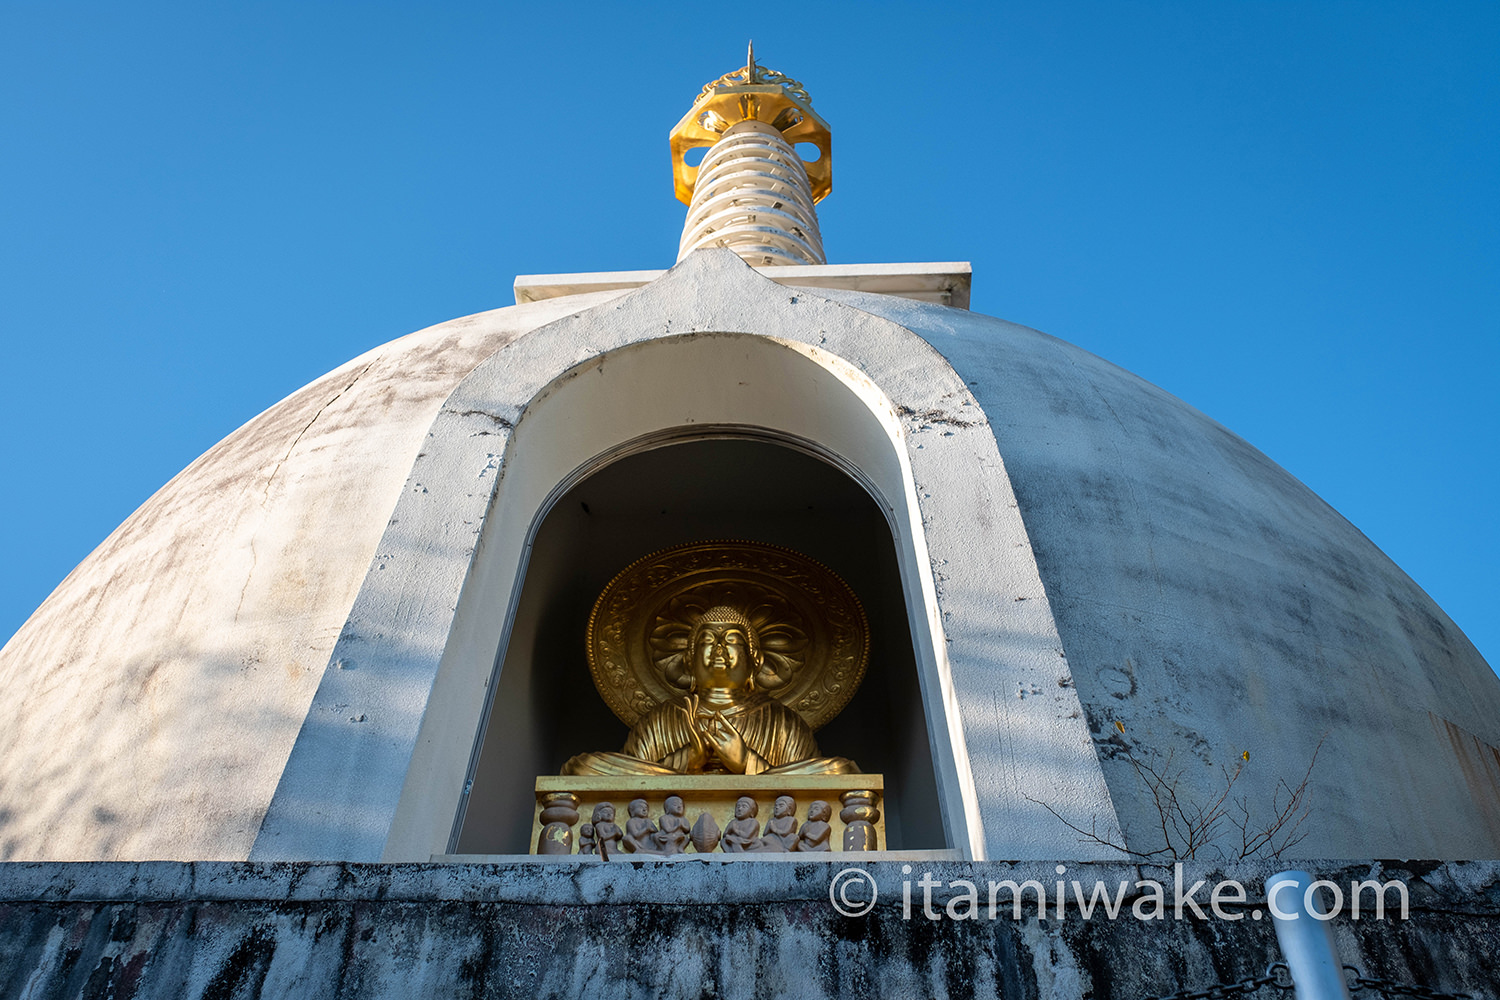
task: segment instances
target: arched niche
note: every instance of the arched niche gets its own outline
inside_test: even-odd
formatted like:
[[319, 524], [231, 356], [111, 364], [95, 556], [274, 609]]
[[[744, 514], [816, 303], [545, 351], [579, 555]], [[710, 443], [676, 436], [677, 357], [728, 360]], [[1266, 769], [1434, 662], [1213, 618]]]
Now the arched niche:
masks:
[[[733, 465], [736, 449], [750, 448], [765, 476], [842, 476], [841, 496], [857, 489], [886, 528], [857, 543], [884, 553], [887, 585], [871, 599], [881, 608], [899, 606], [906, 623], [902, 666], [884, 666], [867, 696], [876, 704], [904, 692], [907, 705], [920, 704], [920, 715], [884, 723], [906, 741], [910, 759], [887, 777], [902, 782], [921, 818], [902, 806], [902, 842], [973, 852], [972, 780], [964, 773], [961, 725], [949, 709], [938, 619], [901, 425], [895, 407], [867, 376], [840, 358], [811, 345], [755, 335], [707, 333], [649, 339], [600, 354], [558, 376], [533, 396], [480, 476], [500, 475], [445, 644], [381, 858], [406, 861], [461, 850], [522, 850], [519, 818], [500, 819], [494, 839], [480, 836], [464, 800], [479, 783], [484, 812], [530, 810], [529, 788], [538, 774], [555, 773], [566, 740], [582, 749], [616, 749], [624, 731], [603, 706], [581, 662], [582, 632], [569, 654], [570, 615], [630, 559], [591, 563], [571, 598], [553, 598], [569, 583], [540, 583], [567, 570], [572, 541], [553, 550], [547, 516], [556, 510], [559, 526], [574, 518], [572, 493], [595, 483], [682, 455]], [[730, 497], [703, 495], [698, 508], [709, 535], [746, 534], [752, 521], [792, 517], [790, 506], [773, 505], [735, 524]], [[551, 669], [571, 677], [569, 699], [598, 723], [572, 729], [555, 718], [561, 701]], [[637, 496], [660, 504], [671, 491], [692, 488], [689, 473]], [[638, 556], [685, 536], [681, 526], [648, 537]], [[827, 726], [825, 741], [859, 726], [850, 714]], [[788, 490], [786, 504], [807, 500], [806, 493]], [[524, 602], [528, 586], [540, 595], [534, 608]], [[824, 752], [847, 752], [829, 743]]]
[[845, 711], [817, 734], [823, 753], [853, 758], [865, 771], [882, 773], [886, 782], [885, 815], [888, 850], [947, 848], [900, 569], [886, 508], [818, 446], [747, 427], [691, 428], [641, 442], [637, 450], [583, 478], [552, 504], [532, 539], [525, 578], [493, 685], [494, 692], [473, 760], [450, 850], [461, 855], [520, 854], [530, 847], [534, 776], [555, 773], [566, 758], [583, 751], [620, 748], [628, 731], [598, 697], [585, 663], [583, 636], [592, 604], [609, 580], [629, 563], [665, 547], [710, 539], [744, 539], [781, 545], [813, 557], [839, 574], [858, 594], [871, 625], [872, 653], [866, 679]]
[[547, 510], [582, 479], [656, 438], [732, 428], [782, 442], [805, 442], [857, 479], [886, 512], [905, 601], [946, 842], [967, 857], [1051, 858], [1058, 853], [1059, 822], [1118, 836], [1118, 823], [993, 429], [964, 381], [931, 342], [887, 318], [767, 280], [725, 250], [701, 250], [640, 290], [567, 316], [508, 343], [464, 378], [433, 421], [335, 645], [252, 847], [251, 860], [422, 861], [447, 852], [500, 651], [506, 650], [534, 539]]

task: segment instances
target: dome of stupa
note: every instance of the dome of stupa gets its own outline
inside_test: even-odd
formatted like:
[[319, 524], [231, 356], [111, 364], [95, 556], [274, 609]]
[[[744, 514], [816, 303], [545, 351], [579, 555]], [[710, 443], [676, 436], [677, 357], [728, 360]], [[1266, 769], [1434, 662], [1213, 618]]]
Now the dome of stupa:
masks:
[[[1171, 762], [1184, 793], [1213, 794], [1226, 764], [1245, 763], [1234, 790], [1262, 809], [1310, 773], [1303, 856], [1493, 856], [1500, 847], [1500, 681], [1441, 609], [1353, 525], [1270, 459], [1203, 413], [1111, 363], [1043, 333], [951, 305], [870, 290], [879, 280], [820, 280], [818, 268], [754, 270], [727, 250], [698, 250], [670, 272], [554, 288], [547, 298], [445, 322], [382, 346], [321, 377], [245, 424], [166, 484], [86, 558], [0, 652], [0, 784], [5, 812], [0, 851], [6, 859], [419, 858], [443, 853], [496, 687], [494, 713], [551, 711], [535, 684], [502, 706], [511, 658], [540, 650], [548, 613], [528, 611], [523, 591], [544, 574], [609, 573], [671, 535], [719, 530], [702, 511], [737, 503], [734, 526], [791, 539], [773, 506], [822, 474], [721, 454], [761, 478], [729, 502], [693, 471], [721, 453], [677, 448], [779, 448], [860, 485], [879, 507], [907, 635], [921, 728], [944, 844], [909, 835], [907, 844], [991, 857], [1113, 856], [1103, 841], [1147, 844], [1158, 816], [1125, 750]], [[611, 489], [664, 510], [619, 509], [619, 559], [545, 553], [548, 512], [594, 517], [607, 509]], [[631, 467], [658, 492], [619, 480], [578, 511], [583, 483], [651, 454], [696, 458]], [[556, 764], [543, 749], [520, 759], [526, 778]], [[1101, 833], [1084, 843], [1062, 820]]]

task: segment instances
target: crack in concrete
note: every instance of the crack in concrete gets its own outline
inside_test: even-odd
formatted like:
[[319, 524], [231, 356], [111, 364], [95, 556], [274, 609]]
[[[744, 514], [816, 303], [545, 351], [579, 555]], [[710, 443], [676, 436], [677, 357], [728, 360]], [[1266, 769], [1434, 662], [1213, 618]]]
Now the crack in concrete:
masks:
[[464, 417], [480, 416], [490, 420], [503, 429], [510, 430], [514, 428], [514, 424], [509, 420], [496, 414], [480, 409], [469, 409], [458, 411], [451, 411], [455, 416]]
[[[263, 491], [260, 505], [263, 511], [269, 503], [271, 487], [281, 468], [291, 455], [302, 438], [325, 411], [360, 380], [380, 358], [378, 356], [366, 365], [342, 388], [320, 406], [317, 411], [298, 432], [267, 478]], [[258, 525], [250, 540], [249, 545], [252, 561], [251, 567], [246, 574], [236, 606], [234, 618], [238, 621], [249, 586], [259, 559], [255, 544], [260, 530]]]
[[960, 428], [981, 426], [987, 421], [981, 420], [966, 420], [949, 414], [945, 411], [933, 408], [919, 411], [904, 405], [899, 405], [896, 410], [902, 416], [932, 424], [940, 424]]
[[356, 374], [351, 381], [325, 402], [296, 435], [283, 456], [279, 460], [266, 481], [262, 505], [269, 500], [270, 489], [281, 467], [290, 456], [302, 438], [326, 409], [357, 383], [380, 358], [375, 358]]

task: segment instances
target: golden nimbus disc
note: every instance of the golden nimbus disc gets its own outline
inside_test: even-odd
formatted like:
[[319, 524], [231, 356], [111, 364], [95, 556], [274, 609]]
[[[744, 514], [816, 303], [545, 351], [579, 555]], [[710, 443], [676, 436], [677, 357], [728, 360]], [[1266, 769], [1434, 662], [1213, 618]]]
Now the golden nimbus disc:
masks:
[[764, 665], [756, 677], [756, 686], [798, 712], [814, 730], [831, 720], [848, 703], [864, 676], [869, 655], [869, 630], [864, 611], [852, 589], [827, 567], [788, 548], [746, 541], [709, 541], [665, 549], [633, 562], [607, 585], [594, 605], [587, 632], [587, 658], [594, 682], [609, 707], [628, 727], [661, 702], [687, 692], [691, 682], [685, 655], [695, 617], [710, 608], [726, 605], [744, 610], [759, 634]]

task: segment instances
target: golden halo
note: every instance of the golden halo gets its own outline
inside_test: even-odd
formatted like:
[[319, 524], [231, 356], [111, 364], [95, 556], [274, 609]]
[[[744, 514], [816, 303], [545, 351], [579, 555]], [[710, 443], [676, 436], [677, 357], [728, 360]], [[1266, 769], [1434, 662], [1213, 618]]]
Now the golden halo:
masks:
[[755, 677], [755, 686], [798, 712], [815, 731], [830, 720], [847, 704], [863, 678], [869, 656], [869, 630], [864, 611], [852, 589], [827, 567], [790, 549], [763, 543], [721, 540], [677, 546], [641, 558], [619, 573], [604, 589], [592, 609], [587, 632], [587, 659], [596, 687], [613, 712], [629, 726], [660, 703], [687, 692], [691, 683], [686, 651], [694, 622], [706, 610], [723, 604], [742, 609], [756, 628], [764, 664]]

